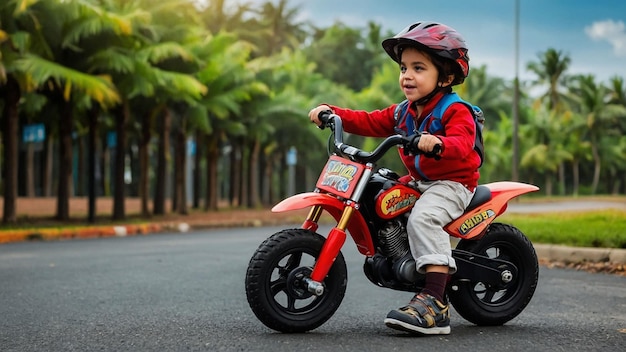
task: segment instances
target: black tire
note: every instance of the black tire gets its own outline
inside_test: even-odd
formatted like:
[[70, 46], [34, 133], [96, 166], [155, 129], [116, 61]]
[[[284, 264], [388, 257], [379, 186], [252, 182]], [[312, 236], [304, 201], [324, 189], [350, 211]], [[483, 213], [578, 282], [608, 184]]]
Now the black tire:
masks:
[[266, 326], [277, 331], [288, 333], [299, 333], [315, 329], [330, 319], [341, 303], [345, 294], [347, 283], [347, 270], [342, 252], [338, 255], [323, 283], [325, 292], [320, 296], [313, 295], [303, 288], [300, 279], [304, 276], [309, 276], [323, 246], [325, 238], [317, 233], [303, 229], [288, 229], [275, 233], [260, 245], [251, 259], [247, 271], [245, 285], [248, 303], [256, 316]]
[[458, 313], [465, 319], [477, 325], [488, 326], [502, 325], [520, 314], [530, 301], [537, 286], [539, 269], [536, 253], [532, 244], [525, 235], [513, 226], [497, 223], [493, 223], [484, 237], [477, 241], [461, 240], [455, 248], [508, 261], [513, 263], [518, 268], [518, 274], [510, 284], [504, 290], [498, 290], [480, 282], [456, 281], [451, 283], [448, 292], [450, 301]]

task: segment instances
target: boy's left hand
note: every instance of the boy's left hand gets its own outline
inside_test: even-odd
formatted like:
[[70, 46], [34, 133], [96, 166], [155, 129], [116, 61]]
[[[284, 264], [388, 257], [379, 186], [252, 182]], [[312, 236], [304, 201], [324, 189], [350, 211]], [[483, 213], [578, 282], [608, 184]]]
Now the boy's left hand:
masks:
[[[421, 151], [425, 153], [431, 153], [435, 150], [435, 146], [439, 144], [443, 148], [443, 142], [437, 137], [433, 135], [426, 133], [422, 133], [417, 148]], [[438, 152], [437, 155], [441, 153], [442, 148], [438, 148]]]

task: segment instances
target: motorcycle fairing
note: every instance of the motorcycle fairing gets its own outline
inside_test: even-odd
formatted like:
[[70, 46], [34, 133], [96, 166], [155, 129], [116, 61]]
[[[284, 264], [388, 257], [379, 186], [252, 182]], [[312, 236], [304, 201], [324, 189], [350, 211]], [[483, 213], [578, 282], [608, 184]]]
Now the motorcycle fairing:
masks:
[[510, 200], [522, 194], [536, 191], [540, 189], [533, 185], [518, 182], [504, 181], [483, 184], [490, 189], [492, 196], [490, 200], [474, 208], [457, 219], [448, 224], [444, 228], [451, 236], [464, 239], [469, 239], [483, 234], [488, 226], [494, 219], [505, 211]]
[[[312, 206], [319, 205], [332, 216], [338, 222], [341, 217], [346, 204], [332, 195], [322, 193], [312, 192], [308, 192], [295, 195], [284, 200], [275, 205], [271, 210], [273, 212], [282, 212], [301, 209]], [[358, 249], [361, 254], [369, 256], [374, 254], [375, 250], [368, 226], [361, 213], [357, 211], [353, 213], [347, 228], [355, 243]]]
[[376, 197], [376, 207], [375, 207], [377, 215], [383, 219], [389, 220], [403, 213], [410, 211], [419, 197], [420, 197], [420, 193], [416, 190], [403, 184], [397, 184], [386, 190]]

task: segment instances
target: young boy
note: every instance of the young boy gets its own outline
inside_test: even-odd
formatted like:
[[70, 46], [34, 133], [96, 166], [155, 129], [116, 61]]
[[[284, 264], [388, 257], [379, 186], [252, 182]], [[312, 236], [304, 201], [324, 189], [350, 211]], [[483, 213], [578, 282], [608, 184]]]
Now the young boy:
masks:
[[[308, 118], [319, 126], [318, 114], [324, 110], [331, 110], [342, 118], [345, 131], [363, 136], [385, 137], [396, 133], [398, 127], [410, 136], [419, 131], [423, 134], [414, 148], [420, 151], [417, 155], [406, 153], [400, 147], [400, 156], [418, 190], [422, 193], [409, 217], [407, 229], [411, 252], [416, 261], [417, 272], [425, 274], [425, 287], [412, 298], [408, 305], [389, 312], [384, 322], [391, 328], [421, 334], [450, 334], [449, 308], [445, 293], [448, 276], [456, 271], [456, 263], [452, 257], [449, 235], [442, 229], [445, 225], [462, 214], [472, 198], [479, 176], [480, 157], [473, 147], [476, 133], [476, 128], [472, 113], [463, 103], [452, 103], [441, 117], [442, 129], [432, 134], [425, 132], [433, 121], [433, 109], [445, 94], [450, 94], [454, 85], [462, 83], [469, 73], [469, 59], [464, 39], [453, 29], [445, 25], [431, 22], [419, 22], [409, 26], [392, 38], [383, 41], [382, 45], [387, 54], [400, 65], [399, 85], [409, 103], [405, 116], [394, 116], [397, 103], [384, 109], [370, 112], [347, 109], [334, 106], [321, 105], [311, 110]], [[438, 153], [436, 158], [426, 156], [434, 152]]]

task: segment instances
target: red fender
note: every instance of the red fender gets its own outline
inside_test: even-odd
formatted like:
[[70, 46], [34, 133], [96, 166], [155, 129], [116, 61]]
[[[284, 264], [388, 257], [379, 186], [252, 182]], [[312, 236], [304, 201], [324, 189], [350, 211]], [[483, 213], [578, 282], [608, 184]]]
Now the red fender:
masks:
[[483, 184], [491, 190], [492, 199], [466, 213], [457, 219], [445, 226], [445, 230], [452, 236], [467, 239], [482, 235], [495, 218], [504, 213], [511, 199], [523, 194], [540, 190], [537, 186], [523, 183], [506, 181]]
[[[308, 192], [295, 195], [283, 200], [274, 206], [271, 210], [273, 212], [282, 212], [301, 209], [313, 206], [319, 205], [332, 216], [338, 222], [342, 216], [345, 205], [342, 201], [330, 195], [321, 193], [312, 192]], [[357, 247], [361, 254], [369, 256], [374, 255], [375, 251], [374, 247], [368, 226], [361, 213], [357, 211], [352, 214], [347, 228]]]

